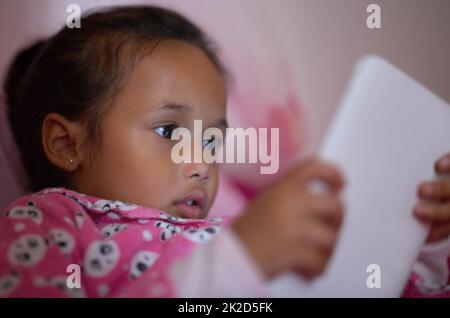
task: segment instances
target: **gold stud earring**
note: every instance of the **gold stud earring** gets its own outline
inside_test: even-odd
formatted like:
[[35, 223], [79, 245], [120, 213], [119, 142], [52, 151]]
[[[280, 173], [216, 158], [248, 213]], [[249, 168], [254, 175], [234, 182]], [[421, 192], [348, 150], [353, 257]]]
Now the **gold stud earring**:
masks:
[[70, 164], [74, 164], [74, 160], [71, 158], [70, 157], [69, 162]]

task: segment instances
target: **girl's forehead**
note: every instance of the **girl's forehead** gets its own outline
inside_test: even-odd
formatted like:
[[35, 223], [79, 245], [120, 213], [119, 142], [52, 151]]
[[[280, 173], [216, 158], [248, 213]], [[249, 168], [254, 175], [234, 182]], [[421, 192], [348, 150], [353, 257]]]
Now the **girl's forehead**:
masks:
[[166, 40], [160, 42], [151, 53], [143, 57], [135, 66], [126, 84], [118, 98], [127, 100], [126, 104], [140, 107], [142, 111], [148, 111], [148, 107], [158, 107], [165, 103], [171, 103], [189, 106], [195, 111], [213, 113], [225, 113], [227, 95], [226, 80], [205, 53], [191, 44], [174, 40]]

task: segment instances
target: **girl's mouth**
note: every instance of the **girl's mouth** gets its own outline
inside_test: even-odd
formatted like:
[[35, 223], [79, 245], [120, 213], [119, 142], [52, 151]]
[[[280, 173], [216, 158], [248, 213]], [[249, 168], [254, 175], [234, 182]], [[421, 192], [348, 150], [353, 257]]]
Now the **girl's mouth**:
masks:
[[206, 193], [203, 191], [196, 191], [191, 193], [181, 200], [175, 201], [174, 205], [181, 214], [185, 218], [197, 219], [202, 217], [202, 212], [204, 208], [204, 204], [206, 201]]

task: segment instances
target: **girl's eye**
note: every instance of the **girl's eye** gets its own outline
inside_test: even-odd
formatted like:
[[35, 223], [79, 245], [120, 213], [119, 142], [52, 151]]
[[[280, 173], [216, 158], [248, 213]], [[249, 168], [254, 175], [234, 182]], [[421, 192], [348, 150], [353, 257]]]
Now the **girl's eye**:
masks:
[[154, 132], [160, 136], [167, 139], [171, 139], [174, 131], [177, 127], [176, 125], [172, 124], [168, 125], [166, 125], [154, 128]]
[[204, 148], [209, 147], [210, 147], [214, 146], [215, 142], [215, 137], [214, 135], [211, 139], [203, 140], [203, 146]]
[[216, 138], [214, 135], [211, 139], [204, 140], [203, 143], [203, 147], [206, 148], [218, 148], [222, 146], [222, 140], [220, 138]]

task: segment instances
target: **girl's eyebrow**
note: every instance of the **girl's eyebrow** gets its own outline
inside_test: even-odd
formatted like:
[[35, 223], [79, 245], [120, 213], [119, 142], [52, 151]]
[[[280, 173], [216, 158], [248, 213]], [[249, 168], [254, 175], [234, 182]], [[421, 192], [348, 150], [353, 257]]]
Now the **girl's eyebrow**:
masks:
[[[188, 112], [192, 111], [192, 107], [191, 106], [175, 103], [167, 103], [157, 107], [156, 108], [152, 108], [148, 110], [150, 112], [167, 110], [181, 112]], [[214, 125], [210, 126], [212, 127], [216, 127], [221, 129], [225, 129], [229, 127], [228, 124], [227, 120], [224, 118], [220, 118], [222, 119], [217, 120]]]
[[164, 104], [155, 108], [151, 108], [147, 111], [152, 112], [157, 111], [168, 110], [182, 112], [191, 111], [192, 109], [190, 106], [176, 103], [166, 103], [168, 104]]

